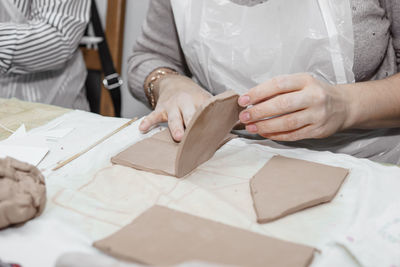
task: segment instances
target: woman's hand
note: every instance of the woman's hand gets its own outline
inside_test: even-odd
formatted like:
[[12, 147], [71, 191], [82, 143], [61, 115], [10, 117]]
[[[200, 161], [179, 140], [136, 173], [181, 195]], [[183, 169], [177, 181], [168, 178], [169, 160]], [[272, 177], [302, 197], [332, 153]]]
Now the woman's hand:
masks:
[[349, 116], [349, 100], [345, 90], [338, 86], [333, 86], [323, 82], [319, 81], [308, 74], [296, 74], [277, 77], [253, 88], [247, 93], [241, 96], [238, 101], [239, 105], [245, 107], [254, 105], [241, 112], [239, 118], [242, 123], [246, 124], [246, 130], [252, 133], [256, 133], [266, 138], [281, 141], [293, 141], [310, 138], [324, 138], [350, 126], [347, 120]]
[[170, 74], [160, 80], [157, 93], [155, 92], [157, 103], [154, 111], [149, 114], [142, 122], [139, 127], [140, 130], [144, 132], [148, 131], [153, 126], [162, 122], [167, 122], [173, 138], [178, 142], [182, 139], [184, 132], [184, 128], [188, 125], [197, 109], [212, 96], [209, 93], [187, 77], [179, 75]]

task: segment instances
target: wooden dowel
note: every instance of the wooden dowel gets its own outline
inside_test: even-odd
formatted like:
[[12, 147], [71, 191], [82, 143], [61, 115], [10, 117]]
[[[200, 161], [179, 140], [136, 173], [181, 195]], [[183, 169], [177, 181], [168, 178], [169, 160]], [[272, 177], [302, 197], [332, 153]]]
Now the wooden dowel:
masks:
[[56, 167], [52, 169], [53, 171], [57, 170], [62, 167], [76, 159], [104, 141], [115, 134], [127, 127], [137, 120], [137, 118], [136, 117], [131, 120], [115, 130], [109, 134], [105, 136], [93, 144], [89, 146], [89, 147], [78, 153], [66, 160], [59, 163]]

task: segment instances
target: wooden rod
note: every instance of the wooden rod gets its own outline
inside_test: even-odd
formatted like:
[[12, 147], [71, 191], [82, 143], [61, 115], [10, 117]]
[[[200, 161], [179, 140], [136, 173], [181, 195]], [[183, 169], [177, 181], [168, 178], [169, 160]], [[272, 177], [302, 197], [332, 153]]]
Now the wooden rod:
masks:
[[53, 171], [57, 170], [71, 162], [87, 152], [107, 139], [117, 133], [130, 125], [138, 119], [136, 117], [134, 118], [115, 130], [109, 134], [105, 136], [93, 144], [89, 146], [89, 147], [78, 153], [66, 160], [59, 163], [56, 167], [52, 169]]

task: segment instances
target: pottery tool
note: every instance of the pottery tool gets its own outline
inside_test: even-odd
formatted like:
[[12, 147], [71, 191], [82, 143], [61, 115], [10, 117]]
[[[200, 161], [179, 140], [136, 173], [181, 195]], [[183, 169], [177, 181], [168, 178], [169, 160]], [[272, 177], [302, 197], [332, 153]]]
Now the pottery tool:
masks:
[[62, 167], [76, 159], [101, 143], [115, 134], [119, 132], [130, 125], [138, 119], [136, 117], [134, 118], [112, 132], [102, 138], [85, 149], [66, 160], [59, 163], [56, 167], [52, 169], [53, 171], [57, 170]]

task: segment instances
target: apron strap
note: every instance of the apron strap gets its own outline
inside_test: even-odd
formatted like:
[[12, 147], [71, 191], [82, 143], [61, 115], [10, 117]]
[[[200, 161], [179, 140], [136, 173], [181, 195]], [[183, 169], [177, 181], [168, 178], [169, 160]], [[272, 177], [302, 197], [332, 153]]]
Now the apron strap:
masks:
[[91, 19], [94, 32], [97, 37], [102, 37], [102, 41], [98, 45], [100, 59], [104, 75], [103, 86], [108, 89], [112, 100], [116, 117], [121, 117], [121, 89], [122, 81], [119, 75], [116, 71], [112, 59], [106, 37], [103, 30], [99, 16], [95, 0], [92, 0], [91, 13]]

